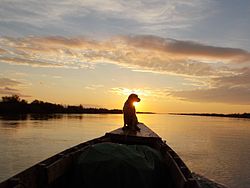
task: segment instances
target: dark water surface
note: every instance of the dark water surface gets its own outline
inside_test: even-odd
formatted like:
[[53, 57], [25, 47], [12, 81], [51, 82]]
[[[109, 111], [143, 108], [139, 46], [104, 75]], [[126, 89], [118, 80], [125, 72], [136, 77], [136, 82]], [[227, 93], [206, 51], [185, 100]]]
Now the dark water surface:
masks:
[[[181, 116], [158, 114], [138, 114], [139, 121], [144, 123], [148, 126], [164, 139], [182, 158], [192, 171], [199, 173], [209, 178], [222, 183], [233, 188], [250, 188], [250, 120], [246, 119], [239, 119], [215, 117]], [[114, 130], [122, 125], [122, 115], [60, 115], [50, 115], [46, 116], [36, 115], [13, 117], [0, 116], [0, 181], [1, 181], [25, 169], [30, 166], [55, 154], [67, 148], [96, 137], [102, 136], [106, 132]]]

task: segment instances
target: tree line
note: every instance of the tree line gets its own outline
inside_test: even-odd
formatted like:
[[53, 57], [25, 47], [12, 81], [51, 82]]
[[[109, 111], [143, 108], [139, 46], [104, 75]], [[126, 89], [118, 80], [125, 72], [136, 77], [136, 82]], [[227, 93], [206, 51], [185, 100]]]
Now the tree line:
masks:
[[122, 110], [116, 109], [111, 109], [111, 110], [104, 108], [85, 108], [81, 105], [76, 106], [72, 105], [66, 105], [56, 104], [39, 100], [35, 100], [29, 103], [26, 100], [22, 99], [17, 95], [13, 95], [11, 96], [3, 96], [1, 101], [0, 102], [0, 114], [16, 114], [37, 113], [43, 114], [52, 113], [79, 113], [92, 114], [122, 114]]

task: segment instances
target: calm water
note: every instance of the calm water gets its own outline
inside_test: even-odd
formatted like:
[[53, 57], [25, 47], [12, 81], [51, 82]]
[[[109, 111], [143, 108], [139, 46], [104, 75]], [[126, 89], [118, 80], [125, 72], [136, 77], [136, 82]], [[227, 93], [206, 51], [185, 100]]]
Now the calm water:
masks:
[[[147, 125], [162, 137], [183, 159], [192, 171], [199, 173], [211, 179], [215, 180], [233, 188], [250, 188], [250, 120], [212, 117], [205, 117], [179, 116], [158, 114], [150, 115], [145, 115], [139, 114], [139, 120]], [[122, 115], [65, 115], [41, 116], [33, 116], [32, 115], [17, 118], [13, 118], [0, 117], [0, 181], [1, 181], [52, 155], [69, 147], [96, 137], [104, 135], [104, 133], [122, 126]]]

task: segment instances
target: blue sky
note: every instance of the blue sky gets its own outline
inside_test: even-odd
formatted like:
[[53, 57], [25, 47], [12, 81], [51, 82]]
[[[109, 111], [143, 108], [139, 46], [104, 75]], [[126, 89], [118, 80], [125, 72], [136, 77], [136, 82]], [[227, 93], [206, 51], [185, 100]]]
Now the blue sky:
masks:
[[13, 36], [46, 35], [81, 36], [105, 37], [106, 36], [135, 34], [138, 35], [144, 34], [155, 35], [167, 38], [175, 38], [185, 40], [193, 40], [208, 44], [243, 48], [248, 50], [250, 49], [249, 38], [250, 22], [249, 24], [250, 2], [246, 0], [237, 1], [229, 0], [223, 0], [215, 1], [211, 0], [169, 1], [117, 1], [113, 0], [101, 1], [41, 1], [31, 0], [19, 1], [1, 1], [0, 16], [1, 29], [0, 34], [3, 36]]
[[138, 108], [164, 112], [168, 111], [227, 112], [241, 112], [250, 110], [250, 93], [249, 89], [250, 73], [250, 36], [250, 24], [249, 20], [250, 10], [250, 1], [215, 0], [165, 1], [129, 1], [113, 0], [99, 1], [95, 0], [83, 1], [55, 0], [57, 1], [16, 0], [2, 1], [0, 3], [0, 95], [13, 94], [19, 94], [29, 100], [38, 99], [61, 103], [82, 104], [112, 108], [119, 108], [129, 92], [139, 92], [145, 100]]

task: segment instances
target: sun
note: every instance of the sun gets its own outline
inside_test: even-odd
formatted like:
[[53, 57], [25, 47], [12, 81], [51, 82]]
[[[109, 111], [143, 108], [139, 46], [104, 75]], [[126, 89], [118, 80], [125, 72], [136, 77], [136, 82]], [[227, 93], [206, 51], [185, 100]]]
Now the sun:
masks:
[[133, 102], [133, 106], [135, 106], [135, 107], [139, 105], [139, 103], [137, 102]]

